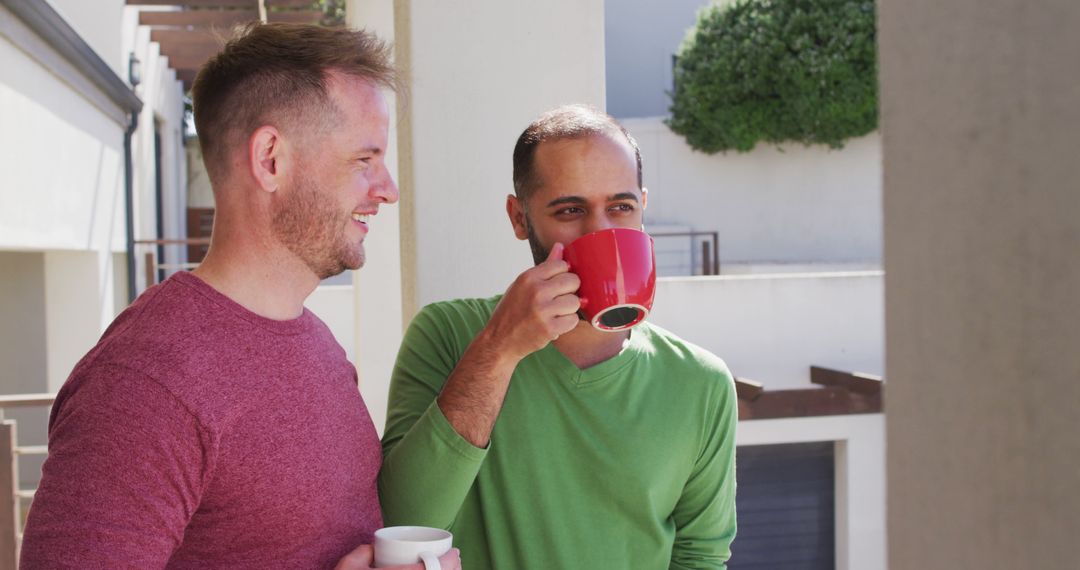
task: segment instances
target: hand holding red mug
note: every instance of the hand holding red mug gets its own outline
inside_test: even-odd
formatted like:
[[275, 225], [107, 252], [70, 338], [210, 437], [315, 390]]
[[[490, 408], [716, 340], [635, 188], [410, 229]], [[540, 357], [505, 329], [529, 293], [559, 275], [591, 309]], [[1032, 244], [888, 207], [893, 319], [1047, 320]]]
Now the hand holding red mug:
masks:
[[579, 276], [569, 272], [569, 266], [563, 259], [564, 246], [556, 242], [545, 261], [519, 275], [506, 292], [494, 311], [485, 329], [485, 333], [499, 344], [501, 353], [519, 360], [541, 349], [561, 335], [573, 330], [579, 321], [577, 314], [580, 305], [578, 297], [574, 294], [580, 285]]
[[642, 231], [628, 228], [611, 228], [590, 233], [580, 237], [566, 247], [564, 258], [570, 265], [570, 271], [578, 275], [581, 284], [576, 294], [580, 297], [582, 317], [597, 329], [611, 332], [625, 330], [642, 322], [648, 315], [653, 305], [656, 278], [655, 257], [652, 238]]

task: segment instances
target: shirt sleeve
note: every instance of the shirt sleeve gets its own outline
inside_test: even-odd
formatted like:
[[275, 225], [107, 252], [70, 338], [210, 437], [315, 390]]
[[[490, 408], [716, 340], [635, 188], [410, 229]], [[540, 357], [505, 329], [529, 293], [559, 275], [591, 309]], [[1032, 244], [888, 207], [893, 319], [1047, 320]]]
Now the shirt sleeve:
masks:
[[119, 366], [101, 365], [76, 372], [59, 395], [50, 419], [48, 456], [42, 468], [42, 478], [29, 512], [21, 553], [21, 569], [30, 570], [41, 568], [163, 568], [183, 539], [184, 530], [198, 506], [206, 476], [205, 450], [210, 447], [197, 420], [171, 393], [149, 377]]
[[[475, 447], [457, 433], [443, 414], [435, 401], [465, 348], [455, 345], [454, 328], [462, 325], [450, 322], [430, 306], [416, 316], [405, 334], [391, 379], [386, 427], [383, 438], [384, 461], [379, 478], [379, 488], [384, 520], [387, 525], [415, 525], [449, 528], [457, 517], [488, 451]], [[463, 330], [456, 337], [471, 338]]]
[[736, 508], [735, 432], [738, 420], [737, 399], [732, 378], [725, 368], [722, 373], [724, 385], [719, 392], [718, 405], [712, 406], [715, 419], [706, 429], [703, 450], [676, 506], [673, 515], [676, 531], [670, 566], [672, 570], [723, 569], [731, 555], [731, 545], [736, 533]]

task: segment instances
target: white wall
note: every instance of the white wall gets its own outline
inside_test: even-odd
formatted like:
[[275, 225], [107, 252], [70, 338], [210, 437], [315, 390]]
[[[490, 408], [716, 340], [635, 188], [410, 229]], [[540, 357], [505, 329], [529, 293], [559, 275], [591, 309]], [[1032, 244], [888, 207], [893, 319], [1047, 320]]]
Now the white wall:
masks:
[[723, 358], [735, 375], [764, 383], [767, 390], [810, 387], [809, 367], [813, 365], [880, 375], [884, 368], [883, 277], [880, 271], [842, 273], [668, 278], [659, 279], [651, 321]]
[[0, 120], [0, 244], [0, 249], [29, 249], [122, 250], [124, 237], [123, 198], [123, 126], [108, 117], [68, 85], [0, 36]]
[[838, 263], [880, 262], [881, 256], [881, 137], [876, 133], [847, 142], [842, 151], [820, 146], [785, 145], [782, 150], [763, 144], [751, 152], [708, 155], [691, 150], [682, 137], [671, 132], [659, 118], [622, 120], [638, 142], [642, 152], [644, 182], [650, 191], [646, 223], [684, 224], [701, 231], [718, 231], [721, 271], [725, 263], [760, 262], [799, 263], [817, 262]]
[[688, 30], [694, 27], [698, 10], [710, 4], [710, 0], [666, 0], [662, 2], [650, 2], [638, 0], [606, 0], [604, 4], [607, 107], [609, 113], [618, 118], [666, 116], [671, 102], [667, 92], [672, 89], [672, 56], [676, 54]]
[[[835, 442], [836, 552], [836, 570], [883, 570], [887, 568], [886, 551], [886, 481], [884, 440], [885, 420], [883, 414], [862, 414], [856, 415], [745, 421], [738, 423], [736, 445], [754, 445], [830, 441]], [[737, 537], [732, 549], [738, 550]]]
[[62, 16], [118, 76], [127, 78], [127, 52], [123, 50], [123, 37], [118, 31], [125, 4], [125, 0], [46, 0], [50, 5]]
[[406, 288], [415, 286], [414, 301], [422, 304], [453, 297], [486, 296], [503, 291], [518, 274], [532, 264], [528, 246], [514, 238], [504, 210], [505, 196], [512, 192], [511, 155], [517, 136], [540, 113], [560, 104], [578, 102], [604, 105], [604, 49], [603, 4], [601, 0], [554, 0], [540, 3], [527, 0], [481, 0], [463, 3], [434, 0], [414, 0], [396, 4], [408, 7], [408, 15], [399, 14], [397, 43], [405, 52], [412, 79], [412, 92], [407, 104], [411, 119], [411, 132], [401, 136], [407, 149], [408, 172], [403, 172], [403, 201], [410, 201], [402, 232], [415, 241], [415, 259], [406, 259]]

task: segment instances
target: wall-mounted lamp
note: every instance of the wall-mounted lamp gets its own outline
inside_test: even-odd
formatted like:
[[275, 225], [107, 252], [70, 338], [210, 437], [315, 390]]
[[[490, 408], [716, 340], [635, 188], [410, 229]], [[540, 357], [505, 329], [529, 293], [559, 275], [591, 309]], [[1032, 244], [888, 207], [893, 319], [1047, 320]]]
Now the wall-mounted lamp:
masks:
[[129, 56], [128, 75], [129, 83], [133, 88], [139, 85], [141, 81], [141, 62], [133, 52]]

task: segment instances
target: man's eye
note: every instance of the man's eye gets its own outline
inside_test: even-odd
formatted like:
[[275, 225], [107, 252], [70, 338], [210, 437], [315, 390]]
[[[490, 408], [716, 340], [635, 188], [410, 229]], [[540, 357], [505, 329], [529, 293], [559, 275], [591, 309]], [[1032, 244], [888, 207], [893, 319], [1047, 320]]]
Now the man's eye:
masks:
[[584, 212], [583, 208], [575, 207], [570, 207], [566, 208], [560, 209], [555, 212], [556, 215], [576, 215]]
[[629, 204], [617, 204], [612, 207], [613, 211], [614, 210], [622, 212], [631, 212], [635, 209], [633, 205]]

